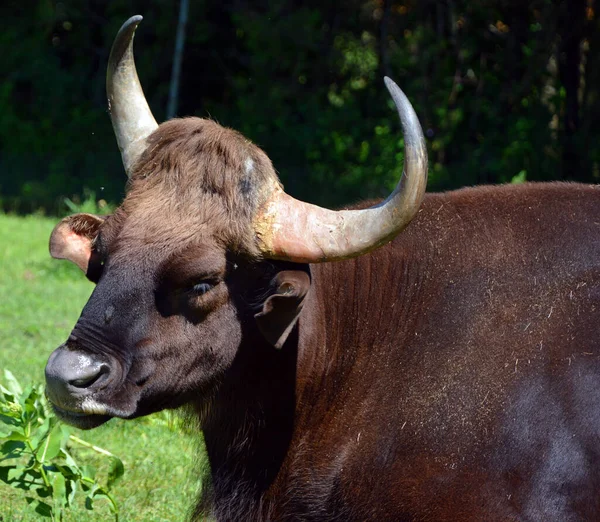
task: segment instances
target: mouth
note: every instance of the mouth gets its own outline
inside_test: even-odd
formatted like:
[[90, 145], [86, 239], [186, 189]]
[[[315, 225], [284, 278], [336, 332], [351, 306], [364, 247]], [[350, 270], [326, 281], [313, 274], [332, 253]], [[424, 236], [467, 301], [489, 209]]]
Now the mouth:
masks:
[[89, 413], [66, 410], [52, 403], [51, 403], [53, 410], [58, 418], [62, 421], [77, 428], [87, 430], [100, 426], [112, 418], [112, 415], [93, 413]]

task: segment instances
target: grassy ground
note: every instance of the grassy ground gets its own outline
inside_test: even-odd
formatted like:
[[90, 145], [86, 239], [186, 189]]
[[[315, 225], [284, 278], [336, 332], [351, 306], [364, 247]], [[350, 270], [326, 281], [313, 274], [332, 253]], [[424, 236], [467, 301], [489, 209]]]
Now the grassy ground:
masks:
[[[44, 381], [44, 364], [52, 350], [66, 339], [93, 287], [76, 267], [65, 261], [51, 260], [47, 246], [49, 235], [56, 221], [33, 216], [23, 218], [0, 215], [0, 380], [3, 367], [11, 370], [22, 384]], [[113, 420], [96, 430], [76, 433], [79, 437], [104, 448], [123, 459], [125, 466], [125, 476], [113, 491], [120, 507], [121, 521], [184, 521], [200, 485], [194, 476], [194, 457], [199, 453], [193, 439], [170, 427], [165, 414], [134, 421]], [[38, 516], [29, 509], [21, 492], [0, 483], [0, 518], [3, 522], [37, 520]], [[89, 512], [82, 506], [72, 511], [66, 519], [70, 521], [97, 521], [112, 520], [108, 508], [99, 502], [94, 512]], [[89, 450], [79, 450], [82, 458], [95, 459], [94, 453], [81, 453]]]

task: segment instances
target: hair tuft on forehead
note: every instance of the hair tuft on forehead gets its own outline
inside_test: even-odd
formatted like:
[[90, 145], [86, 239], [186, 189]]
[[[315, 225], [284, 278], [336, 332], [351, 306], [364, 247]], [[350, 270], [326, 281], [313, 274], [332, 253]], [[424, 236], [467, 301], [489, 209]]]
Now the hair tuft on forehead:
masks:
[[245, 245], [250, 254], [256, 255], [255, 236], [251, 223], [257, 211], [264, 203], [274, 188], [280, 185], [270, 160], [262, 150], [238, 132], [224, 127], [211, 120], [192, 117], [171, 120], [160, 125], [158, 129], [148, 137], [146, 149], [132, 169], [125, 206], [126, 211], [157, 207], [163, 208], [162, 216], [166, 218], [185, 209], [183, 218], [191, 223], [200, 221], [211, 224], [217, 234], [221, 234], [229, 245]]

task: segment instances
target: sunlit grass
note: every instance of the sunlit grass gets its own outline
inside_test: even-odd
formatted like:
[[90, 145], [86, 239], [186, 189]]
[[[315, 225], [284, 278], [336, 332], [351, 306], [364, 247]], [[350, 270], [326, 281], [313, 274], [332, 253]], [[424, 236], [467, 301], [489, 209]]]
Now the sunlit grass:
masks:
[[[0, 215], [0, 370], [8, 367], [22, 384], [44, 381], [44, 365], [51, 351], [66, 339], [93, 287], [76, 267], [67, 262], [53, 260], [49, 257], [47, 243], [56, 220], [33, 216], [23, 217]], [[114, 491], [123, 521], [182, 521], [187, 519], [199, 485], [194, 473], [197, 450], [196, 443], [190, 436], [170, 427], [165, 413], [134, 421], [113, 420], [96, 430], [75, 433], [82, 438], [106, 449], [123, 459], [125, 466], [125, 475]], [[24, 494], [0, 483], [0, 522], [38, 520], [37, 516], [26, 504]], [[112, 520], [109, 510], [99, 502], [94, 512], [86, 511], [83, 505], [71, 511], [66, 520], [73, 521], [97, 521]], [[78, 449], [78, 454], [93, 461], [97, 458], [92, 450]]]

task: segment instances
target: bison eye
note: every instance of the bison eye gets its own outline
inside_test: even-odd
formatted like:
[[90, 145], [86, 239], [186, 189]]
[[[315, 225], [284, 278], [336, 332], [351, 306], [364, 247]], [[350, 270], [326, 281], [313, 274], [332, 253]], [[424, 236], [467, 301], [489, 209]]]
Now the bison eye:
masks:
[[196, 295], [202, 295], [206, 293], [214, 287], [212, 283], [204, 281], [195, 285], [191, 288], [190, 293], [192, 293]]

